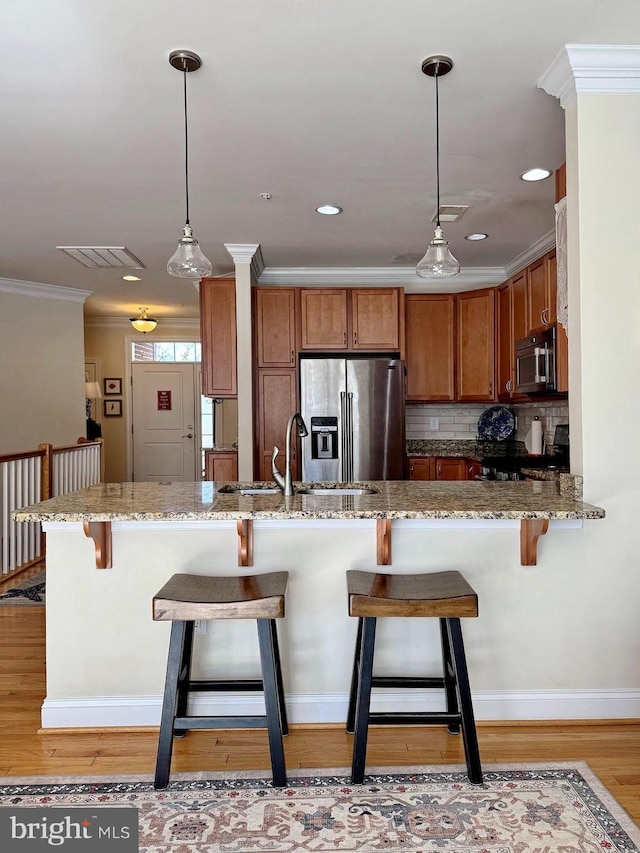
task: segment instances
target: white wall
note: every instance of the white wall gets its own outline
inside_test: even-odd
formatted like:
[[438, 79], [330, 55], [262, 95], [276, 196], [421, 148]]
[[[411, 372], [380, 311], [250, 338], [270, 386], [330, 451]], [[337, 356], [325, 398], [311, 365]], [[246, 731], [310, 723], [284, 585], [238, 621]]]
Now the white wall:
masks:
[[82, 290], [70, 295], [67, 288], [25, 286], [25, 295], [5, 290], [0, 279], [0, 429], [0, 453], [20, 452], [36, 448], [39, 443], [52, 443], [55, 447], [72, 444], [85, 433], [84, 359]]

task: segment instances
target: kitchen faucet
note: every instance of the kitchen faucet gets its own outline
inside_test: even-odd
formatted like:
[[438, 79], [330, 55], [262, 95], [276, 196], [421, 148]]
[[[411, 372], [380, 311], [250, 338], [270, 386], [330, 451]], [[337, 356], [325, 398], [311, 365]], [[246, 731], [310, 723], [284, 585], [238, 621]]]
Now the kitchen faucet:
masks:
[[287, 424], [285, 436], [285, 471], [284, 476], [279, 470], [277, 466], [276, 459], [280, 449], [275, 445], [272, 454], [272, 475], [274, 480], [285, 496], [290, 496], [294, 495], [291, 465], [292, 441], [292, 433], [294, 424], [297, 422], [297, 435], [302, 438], [308, 436], [308, 431], [304, 420], [299, 412], [294, 412], [289, 417]]

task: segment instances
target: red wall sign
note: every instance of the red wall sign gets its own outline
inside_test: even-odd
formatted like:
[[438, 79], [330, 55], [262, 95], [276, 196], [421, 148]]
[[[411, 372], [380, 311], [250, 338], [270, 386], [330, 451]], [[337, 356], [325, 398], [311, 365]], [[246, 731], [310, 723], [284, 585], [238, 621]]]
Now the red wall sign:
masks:
[[157, 390], [157, 410], [172, 410], [171, 395], [172, 393], [171, 390]]

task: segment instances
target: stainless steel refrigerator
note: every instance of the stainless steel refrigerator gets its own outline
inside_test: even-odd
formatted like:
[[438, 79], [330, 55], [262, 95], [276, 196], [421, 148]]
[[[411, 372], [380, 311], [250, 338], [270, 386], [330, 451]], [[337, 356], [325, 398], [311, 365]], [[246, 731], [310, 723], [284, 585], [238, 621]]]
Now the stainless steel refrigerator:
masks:
[[309, 434], [302, 442], [302, 480], [307, 481], [348, 481], [402, 479], [405, 438], [405, 365], [400, 359], [378, 358], [302, 357], [300, 363], [301, 409]]

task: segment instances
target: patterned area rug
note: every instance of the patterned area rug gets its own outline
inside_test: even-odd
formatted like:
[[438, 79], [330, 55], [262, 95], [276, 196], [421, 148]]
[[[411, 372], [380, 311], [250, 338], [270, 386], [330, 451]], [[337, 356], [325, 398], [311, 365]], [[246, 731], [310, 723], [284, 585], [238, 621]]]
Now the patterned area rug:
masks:
[[45, 579], [46, 573], [43, 571], [25, 580], [3, 593], [0, 593], [0, 604], [4, 604], [28, 606], [41, 605], [45, 604]]
[[638, 853], [640, 830], [584, 763], [569, 764], [491, 765], [483, 786], [472, 786], [461, 767], [374, 768], [362, 786], [351, 786], [344, 771], [299, 771], [284, 789], [275, 789], [256, 773], [222, 777], [216, 774], [175, 774], [166, 791], [154, 791], [149, 777], [134, 777], [78, 779], [0, 779], [0, 807], [130, 806], [139, 809], [139, 848], [142, 853], [316, 853], [380, 853], [443, 853]]

